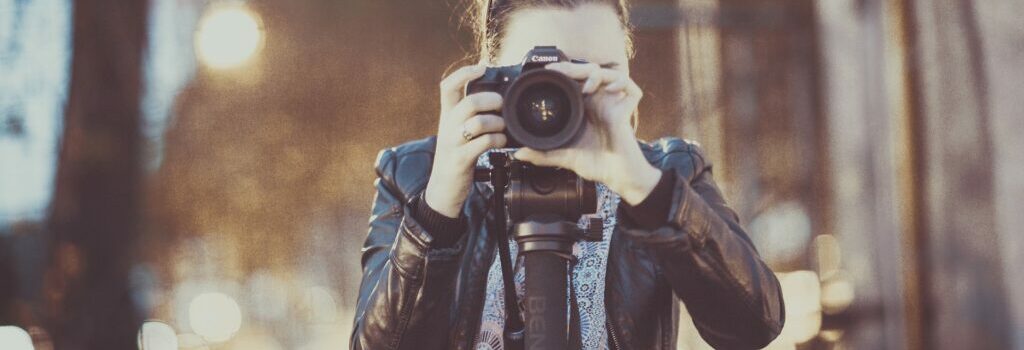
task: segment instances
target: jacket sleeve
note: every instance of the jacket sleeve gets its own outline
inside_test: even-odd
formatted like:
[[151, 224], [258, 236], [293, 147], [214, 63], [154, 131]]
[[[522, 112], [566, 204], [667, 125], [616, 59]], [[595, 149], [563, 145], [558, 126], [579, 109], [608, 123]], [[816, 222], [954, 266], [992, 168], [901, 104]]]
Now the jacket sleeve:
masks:
[[414, 219], [409, 201], [402, 193], [395, 181], [395, 173], [399, 166], [393, 150], [385, 150], [380, 153], [375, 167], [378, 177], [375, 183], [376, 191], [369, 222], [369, 231], [362, 250], [362, 277], [351, 343], [351, 349], [440, 349], [446, 347], [452, 315], [453, 294], [458, 268], [458, 260], [465, 245], [461, 241], [449, 248], [432, 247], [433, 237]]
[[[711, 165], [695, 145], [689, 145], [688, 150], [668, 152], [666, 157], [688, 157], [692, 160], [664, 159], [662, 164], [675, 164], [664, 175], [676, 177], [671, 188], [672, 198], [664, 224], [654, 229], [644, 229], [627, 218], [624, 222], [626, 234], [652, 251], [664, 276], [675, 293], [686, 305], [696, 327], [704, 340], [717, 349], [747, 349], [764, 347], [780, 334], [784, 321], [784, 308], [780, 285], [775, 275], [762, 260], [738, 221], [738, 216], [727, 205], [712, 177]], [[692, 166], [694, 171], [683, 169]], [[690, 178], [683, 174], [694, 174]]]

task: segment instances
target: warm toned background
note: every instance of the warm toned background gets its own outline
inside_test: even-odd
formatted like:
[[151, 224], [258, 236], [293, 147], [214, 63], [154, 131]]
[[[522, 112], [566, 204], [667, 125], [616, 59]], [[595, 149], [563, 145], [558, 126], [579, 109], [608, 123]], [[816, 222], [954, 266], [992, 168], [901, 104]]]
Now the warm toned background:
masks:
[[[185, 349], [322, 349], [347, 347], [360, 272], [359, 255], [373, 193], [373, 161], [378, 150], [432, 134], [437, 126], [437, 83], [451, 67], [465, 63], [473, 48], [460, 1], [305, 0], [301, 1], [99, 0], [0, 0], [0, 349], [20, 349], [14, 342], [28, 332], [37, 349], [132, 348], [142, 320], [149, 319], [148, 348], [163, 349], [165, 335]], [[645, 95], [641, 108], [640, 138], [678, 136], [700, 141], [715, 163], [715, 176], [761, 252], [783, 281], [787, 306], [787, 328], [772, 349], [1024, 349], [1024, 282], [1015, 276], [1024, 264], [1024, 215], [1024, 117], [1024, 32], [1021, 2], [977, 0], [637, 0], [633, 10], [638, 55], [630, 66]], [[262, 44], [242, 65], [219, 69], [195, 55], [202, 21], [220, 8], [242, 6], [258, 21]], [[684, 316], [679, 341], [681, 350], [704, 347]]]

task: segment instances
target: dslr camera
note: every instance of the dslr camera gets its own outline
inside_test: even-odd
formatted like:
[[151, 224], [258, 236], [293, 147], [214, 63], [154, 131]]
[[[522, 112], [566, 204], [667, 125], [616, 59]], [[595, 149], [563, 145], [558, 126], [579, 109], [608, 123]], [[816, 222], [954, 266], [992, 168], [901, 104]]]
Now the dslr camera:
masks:
[[564, 53], [554, 46], [536, 46], [525, 55], [522, 63], [509, 66], [487, 67], [483, 76], [468, 83], [465, 90], [466, 94], [488, 91], [500, 93], [503, 97], [503, 105], [499, 113], [506, 121], [507, 147], [528, 147], [539, 150], [549, 150], [563, 147], [573, 142], [582, 132], [584, 124], [584, 107], [581, 86], [574, 80], [559, 72], [547, 69], [545, 65], [556, 62], [569, 61]]

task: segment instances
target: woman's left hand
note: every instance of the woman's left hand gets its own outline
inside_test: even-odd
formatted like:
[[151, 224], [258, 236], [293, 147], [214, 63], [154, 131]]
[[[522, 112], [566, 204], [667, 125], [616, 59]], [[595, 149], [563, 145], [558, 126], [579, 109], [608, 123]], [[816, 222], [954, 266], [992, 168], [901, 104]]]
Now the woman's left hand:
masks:
[[630, 120], [642, 96], [642, 92], [626, 71], [604, 68], [592, 63], [578, 63], [560, 62], [549, 64], [546, 68], [558, 71], [576, 80], [585, 81], [582, 88], [585, 99], [587, 121], [582, 135], [570, 146], [548, 151], [540, 151], [528, 148], [522, 148], [514, 154], [515, 158], [540, 166], [562, 167], [573, 171], [585, 179], [603, 183], [629, 204], [636, 205], [645, 199], [660, 179], [661, 171], [649, 164], [639, 148]]

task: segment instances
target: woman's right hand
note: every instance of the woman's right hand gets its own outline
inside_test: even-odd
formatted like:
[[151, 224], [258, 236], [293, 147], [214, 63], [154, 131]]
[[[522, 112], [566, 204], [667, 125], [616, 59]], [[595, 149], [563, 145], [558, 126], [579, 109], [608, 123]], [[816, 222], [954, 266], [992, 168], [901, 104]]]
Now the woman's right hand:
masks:
[[445, 78], [440, 84], [440, 100], [441, 110], [432, 172], [425, 190], [424, 199], [431, 209], [451, 218], [458, 218], [464, 202], [469, 193], [473, 179], [474, 167], [479, 156], [489, 149], [503, 147], [506, 143], [506, 136], [501, 132], [505, 127], [504, 119], [494, 114], [479, 114], [484, 112], [500, 110], [502, 102], [502, 96], [494, 92], [482, 92], [463, 96], [463, 90], [467, 83], [482, 76], [486, 66], [480, 65], [462, 67]]

